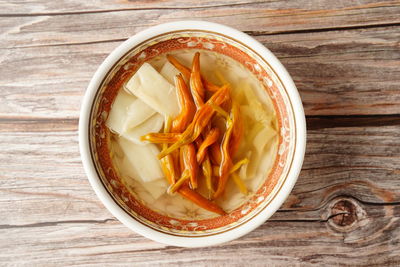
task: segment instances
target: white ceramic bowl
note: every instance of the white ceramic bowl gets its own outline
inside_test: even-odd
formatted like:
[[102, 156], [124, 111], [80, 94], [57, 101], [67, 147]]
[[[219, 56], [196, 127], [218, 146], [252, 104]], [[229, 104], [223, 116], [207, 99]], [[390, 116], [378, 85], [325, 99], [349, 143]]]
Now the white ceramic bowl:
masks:
[[[300, 172], [305, 152], [306, 138], [306, 128], [304, 112], [298, 92], [289, 74], [276, 57], [266, 48], [256, 40], [244, 33], [229, 27], [218, 24], [202, 21], [180, 21], [159, 25], [140, 32], [124, 42], [109, 55], [96, 71], [87, 89], [81, 109], [79, 125], [79, 141], [82, 160], [86, 173], [93, 188], [97, 195], [109, 211], [125, 225], [139, 234], [159, 242], [176, 246], [193, 247], [208, 246], [230, 241], [246, 234], [262, 224], [281, 206], [290, 193]], [[279, 152], [280, 159], [276, 163], [277, 168], [281, 168], [273, 189], [266, 195], [260, 195], [254, 198], [255, 206], [254, 210], [236, 222], [223, 227], [219, 230], [196, 232], [185, 231], [177, 232], [164, 227], [157, 228], [139, 215], [131, 212], [113, 196], [111, 185], [105, 185], [104, 179], [96, 168], [101, 154], [93, 156], [93, 148], [96, 144], [90, 141], [95, 138], [101, 138], [95, 129], [101, 122], [96, 121], [94, 111], [100, 88], [115, 67], [129, 52], [150, 40], [153, 44], [159, 42], [160, 36], [168, 39], [174, 37], [171, 33], [194, 35], [191, 44], [207, 49], [214, 49], [218, 42], [203, 42], [200, 35], [228, 42], [233, 44], [238, 50], [251, 55], [256, 61], [251, 67], [253, 72], [262, 80], [272, 98], [277, 99], [276, 109], [282, 109], [280, 121], [280, 141]], [[223, 49], [227, 46], [223, 45], [219, 48]], [[143, 53], [137, 58], [144, 57]], [[263, 76], [266, 72], [270, 76]], [[197, 225], [196, 222], [188, 225]]]

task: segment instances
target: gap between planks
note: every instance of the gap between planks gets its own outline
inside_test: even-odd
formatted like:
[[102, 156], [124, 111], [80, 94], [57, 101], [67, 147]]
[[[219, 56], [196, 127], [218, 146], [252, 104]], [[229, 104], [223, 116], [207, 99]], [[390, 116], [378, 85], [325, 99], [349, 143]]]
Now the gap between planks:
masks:
[[[371, 24], [350, 26], [334, 27], [330, 27], [314, 29], [311, 28], [309, 29], [289, 30], [285, 31], [242, 31], [251, 36], [255, 37], [276, 35], [277, 36], [281, 35], [300, 34], [318, 33], [325, 32], [346, 31], [368, 29], [380, 28], [391, 27], [396, 27], [400, 26], [400, 21], [398, 22], [391, 23]], [[123, 42], [129, 38], [116, 38], [112, 39], [101, 40], [82, 42], [60, 43], [46, 44], [36, 45], [22, 46], [4, 47], [0, 47], [0, 49], [13, 49], [28, 48], [51, 47], [63, 46], [78, 45], [86, 45], [106, 43]], [[0, 17], [2, 17], [1, 13]]]
[[140, 11], [144, 10], [149, 11], [174, 10], [200, 10], [217, 8], [242, 6], [251, 5], [255, 2], [251, 1], [249, 2], [235, 3], [215, 5], [195, 6], [187, 6], [183, 7], [175, 6], [170, 6], [162, 7], [164, 6], [153, 7], [119, 8], [114, 9], [98, 10], [89, 10], [75, 11], [53, 12], [47, 12], [17, 13], [13, 13], [9, 14], [5, 13], [0, 13], [0, 17], [22, 17], [45, 16], [57, 16], [78, 15], [87, 14], [108, 13], [117, 12], [136, 11]]
[[[307, 130], [315, 130], [327, 128], [348, 127], [366, 127], [389, 126], [400, 125], [400, 114], [390, 114], [386, 115], [330, 115], [322, 116], [324, 115], [306, 116]], [[78, 131], [79, 118], [43, 118], [15, 117], [11, 118], [7, 117], [3, 118], [0, 117], [0, 132], [33, 132]]]
[[15, 225], [8, 224], [0, 225], [0, 230], [3, 229], [25, 228], [39, 227], [43, 227], [54, 226], [62, 224], [100, 224], [117, 221], [116, 219], [110, 218], [109, 219], [99, 220], [74, 220], [54, 221], [42, 222], [29, 224]]
[[[118, 6], [117, 8], [101, 9], [76, 10], [70, 11], [36, 12], [6, 13], [0, 13], [0, 17], [22, 17], [45, 16], [57, 16], [80, 15], [86, 14], [109, 13], [115, 12], [138, 11], [152, 11], [185, 10], [194, 11], [211, 9], [212, 10], [224, 8], [235, 8], [239, 7], [248, 8], [259, 8], [261, 4], [271, 4], [266, 2], [262, 3], [255, 1], [250, 1], [234, 3], [229, 3], [223, 2], [219, 5], [218, 1], [210, 4], [201, 5], [195, 5], [179, 6], [182, 4], [174, 5], [167, 5], [163, 6], [156, 3], [152, 6], [145, 6], [127, 7], [121, 8]], [[395, 7], [399, 4], [395, 2], [385, 2], [381, 3], [375, 3], [363, 5], [359, 6], [342, 7], [342, 10], [349, 10], [361, 8], [367, 9], [378, 8], [382, 8]], [[299, 11], [304, 11], [303, 9], [299, 9]], [[7, 11], [7, 7], [5, 10]]]
[[[46, 227], [50, 227], [59, 225], [64, 224], [105, 224], [111, 222], [117, 222], [118, 220], [114, 218], [108, 218], [103, 220], [69, 220], [53, 221], [49, 221], [27, 224], [6, 224], [0, 225], [0, 230], [4, 229], [27, 228]], [[346, 212], [338, 212], [340, 213], [331, 214], [327, 218], [315, 219], [310, 218], [310, 219], [275, 219], [273, 217], [267, 221], [271, 222], [299, 223], [314, 223], [312, 222], [321, 223], [327, 223], [335, 217], [340, 215], [347, 214]], [[350, 198], [366, 206], [400, 206], [400, 202], [384, 203], [375, 203], [361, 200], [352, 196], [340, 195], [342, 196], [337, 196], [326, 203], [322, 205], [315, 210], [323, 209], [327, 207], [331, 201], [336, 201], [334, 200], [344, 198], [348, 199]], [[303, 212], [307, 210], [300, 211], [296, 209], [280, 209], [275, 212], [283, 213], [298, 212]]]

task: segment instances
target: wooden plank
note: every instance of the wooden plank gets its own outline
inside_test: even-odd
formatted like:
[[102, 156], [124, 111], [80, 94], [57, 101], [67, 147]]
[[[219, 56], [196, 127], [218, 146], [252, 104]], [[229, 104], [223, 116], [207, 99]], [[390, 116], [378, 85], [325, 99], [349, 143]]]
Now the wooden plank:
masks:
[[[0, 261], [18, 265], [68, 265], [72, 264], [157, 265], [175, 264], [208, 266], [212, 264], [223, 264], [236, 256], [233, 266], [242, 266], [250, 262], [259, 266], [267, 262], [278, 266], [297, 265], [336, 265], [338, 259], [344, 259], [348, 266], [386, 265], [395, 266], [400, 263], [400, 256], [397, 252], [400, 248], [400, 208], [399, 160], [400, 156], [399, 119], [396, 126], [390, 121], [390, 126], [320, 127], [312, 126], [320, 121], [313, 119], [307, 122], [316, 130], [309, 130], [307, 150], [303, 169], [294, 190], [283, 206], [270, 220], [248, 235], [227, 244], [210, 248], [186, 249], [167, 246], [150, 241], [132, 232], [113, 218], [96, 197], [85, 176], [80, 162], [76, 132], [76, 121], [53, 120], [48, 123], [52, 127], [44, 127], [45, 120], [38, 121], [40, 131], [28, 130], [35, 124], [30, 120], [14, 122], [8, 121], [0, 136], [0, 208], [5, 214], [0, 225]], [[353, 208], [346, 209], [332, 208], [342, 200]], [[333, 122], [333, 126], [340, 125], [341, 121]], [[368, 125], [366, 118], [360, 125]]]
[[[400, 32], [399, 26], [378, 28], [310, 33], [277, 35], [269, 36], [264, 35], [255, 37], [275, 53], [292, 75], [301, 94], [307, 115], [389, 114], [400, 114], [400, 95], [398, 89], [400, 85], [400, 50], [398, 43]], [[98, 66], [111, 51], [119, 45], [120, 41], [112, 42], [62, 46], [16, 48], [4, 50], [0, 58], [0, 63], [8, 68], [3, 68], [0, 78], [0, 117], [10, 119], [24, 117], [21, 119], [38, 118], [59, 118], [76, 119], [79, 115], [79, 109], [82, 97], [91, 77]]]
[[0, 229], [0, 243], [3, 249], [0, 258], [1, 262], [7, 262], [14, 265], [54, 266], [79, 265], [158, 266], [176, 265], [183, 266], [228, 266], [245, 266], [250, 263], [256, 266], [338, 266], [398, 266], [400, 259], [398, 252], [400, 231], [398, 213], [389, 223], [387, 218], [385, 222], [385, 231], [381, 231], [372, 227], [373, 223], [380, 222], [379, 218], [372, 218], [368, 225], [363, 226], [363, 230], [374, 230], [366, 240], [359, 239], [355, 231], [340, 233], [333, 230], [323, 222], [267, 222], [250, 234], [238, 240], [219, 246], [189, 249], [166, 246], [143, 238], [129, 231], [126, 227], [115, 221], [109, 221], [102, 223], [62, 223], [45, 227], [36, 227], [5, 229]]
[[364, 29], [345, 31], [336, 31], [317, 33], [309, 33], [289, 35], [265, 36], [257, 37], [264, 45], [277, 55], [292, 76], [300, 92], [307, 115], [338, 115], [371, 114], [400, 114], [400, 95], [399, 91], [400, 79], [400, 50], [398, 43], [400, 36], [399, 27], [386, 27], [384, 28]]
[[[399, 124], [394, 126], [371, 127], [349, 127], [329, 128], [309, 131], [307, 150], [302, 172], [292, 194], [274, 219], [307, 220], [326, 220], [326, 210], [332, 202], [341, 197], [348, 196], [358, 202], [367, 205], [400, 205], [399, 157], [400, 153]], [[47, 133], [44, 128], [42, 132], [23, 132], [11, 130], [0, 135], [0, 160], [1, 164], [0, 195], [0, 210], [4, 210], [9, 215], [2, 219], [2, 224], [13, 225], [36, 224], [50, 221], [103, 220], [112, 218], [95, 196], [85, 176], [80, 159], [76, 131], [55, 131], [50, 129]], [[22, 216], [28, 209], [31, 216]]]
[[0, 77], [1, 96], [0, 100], [1, 104], [0, 109], [1, 116], [9, 120], [21, 116], [25, 119], [34, 118], [78, 118], [80, 105], [86, 88], [92, 76], [97, 68], [105, 58], [119, 43], [114, 42], [110, 43], [72, 46], [20, 49], [10, 49], [6, 51], [0, 61], [3, 66], [7, 65], [8, 67], [2, 69], [2, 74]]
[[78, 119], [51, 119], [53, 118], [36, 119], [20, 117], [16, 119], [12, 119], [0, 118], [0, 132], [47, 132], [78, 131]]
[[[79, 10], [64, 15], [62, 6], [53, 16], [51, 12], [39, 13], [35, 16], [35, 10], [47, 10], [59, 4], [43, 4], [38, 7], [31, 5], [26, 5], [21, 10], [32, 9], [21, 13], [13, 4], [5, 5], [5, 9], [14, 10], [3, 13], [8, 18], [0, 21], [0, 28], [3, 32], [0, 47], [30, 46], [95, 42], [127, 38], [139, 31], [157, 24], [179, 20], [197, 19], [223, 23], [244, 31], [267, 34], [287, 32], [358, 27], [376, 25], [392, 24], [396, 25], [400, 23], [400, 1], [371, 1], [365, 0], [363, 1], [343, 1], [339, 4], [331, 1], [278, 1], [262, 3], [245, 3], [241, 5], [230, 5], [222, 2], [216, 2], [207, 8], [207, 2], [200, 8], [163, 8], [164, 5], [168, 7], [170, 4], [162, 4], [155, 2], [150, 9], [143, 9], [136, 3], [125, 4], [133, 6], [133, 10], [113, 9], [108, 12], [80, 12], [80, 6], [84, 9], [83, 4], [74, 1], [70, 10]], [[88, 6], [104, 6], [95, 3]]]
[[323, 9], [327, 11], [338, 10], [361, 10], [369, 8], [380, 8], [397, 7], [398, 1], [373, 1], [369, 0], [355, 1], [342, 1], [334, 3], [330, 1], [297, 1], [287, 2], [283, 0], [256, 0], [252, 1], [238, 0], [225, 1], [221, 0], [189, 1], [181, 0], [162, 1], [158, 0], [146, 1], [128, 0], [130, 1], [100, 0], [96, 0], [88, 2], [83, 2], [76, 0], [71, 0], [67, 1], [63, 0], [56, 3], [44, 0], [38, 0], [30, 1], [28, 6], [23, 0], [9, 2], [3, 1], [0, 4], [2, 15], [15, 16], [45, 14], [51, 15], [53, 14], [76, 13], [105, 12], [110, 12], [128, 10], [142, 10], [175, 9], [175, 10], [186, 9], [195, 11], [199, 9], [215, 9], [233, 7], [238, 9], [245, 8], [251, 8], [255, 9], [265, 7], [272, 9], [281, 9], [282, 13], [286, 10], [298, 13], [298, 11], [311, 10], [319, 10]]
[[4, 2], [0, 3], [2, 14], [12, 15], [31, 14], [55, 14], [72, 13], [107, 12], [123, 10], [170, 9], [185, 9], [208, 8], [217, 8], [221, 6], [241, 6], [256, 3], [260, 4], [263, 2], [275, 2], [273, 1], [262, 1], [258, 0], [254, 1], [244, 1], [238, 0], [226, 2], [226, 1], [205, 0], [200, 2], [180, 0], [166, 1], [137, 1], [133, 0], [125, 1], [117, 1], [113, 0], [99, 1], [99, 0], [87, 2], [73, 1], [58, 1], [58, 3], [42, 0], [31, 1], [29, 5], [27, 5], [22, 1]]
[[325, 207], [336, 198], [343, 196], [348, 196], [366, 204], [377, 204], [391, 203], [398, 206], [400, 198], [400, 173], [399, 169], [400, 159], [400, 140], [397, 126], [367, 127], [337, 128], [331, 128], [308, 131], [308, 137], [306, 155], [300, 177], [290, 197], [282, 208], [284, 210], [313, 210]]
[[[49, 132], [27, 132], [1, 133], [1, 153], [0, 157], [1, 169], [0, 189], [2, 197], [0, 197], [0, 209], [5, 211], [9, 215], [2, 219], [2, 224], [28, 224], [56, 220], [103, 220], [111, 217], [97, 199], [86, 178], [82, 165], [78, 147], [77, 131], [62, 132]], [[25, 211], [29, 211], [30, 216], [24, 216]]]
[[354, 115], [354, 116], [307, 116], [307, 130], [313, 130], [326, 128], [343, 127], [356, 127], [379, 126], [383, 126], [398, 125], [400, 119], [399, 115], [375, 115], [371, 116], [365, 115], [358, 116]]

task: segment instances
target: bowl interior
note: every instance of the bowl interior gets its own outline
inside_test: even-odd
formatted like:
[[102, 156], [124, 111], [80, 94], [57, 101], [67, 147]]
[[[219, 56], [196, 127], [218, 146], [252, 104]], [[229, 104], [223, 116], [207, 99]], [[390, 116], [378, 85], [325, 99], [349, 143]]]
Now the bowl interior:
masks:
[[[114, 201], [132, 217], [139, 222], [157, 231], [179, 236], [205, 236], [218, 234], [239, 226], [247, 222], [267, 207], [280, 190], [286, 179], [293, 160], [296, 139], [294, 111], [286, 89], [276, 73], [269, 64], [267, 60], [246, 45], [230, 37], [209, 31], [194, 30], [190, 31], [186, 30], [167, 33], [153, 37], [134, 47], [116, 62], [104, 78], [97, 92], [92, 105], [89, 126], [89, 139], [91, 156], [97, 173], [101, 181]], [[138, 68], [145, 62], [155, 61], [162, 54], [196, 49], [208, 53], [215, 53], [223, 55], [237, 62], [249, 71], [260, 81], [274, 108], [278, 133], [277, 150], [274, 154], [275, 159], [269, 171], [264, 174], [263, 183], [240, 205], [224, 216], [184, 218], [186, 216], [168, 216], [151, 207], [129, 188], [117, 171], [110, 156], [110, 134], [105, 125], [107, 117], [114, 99], [118, 91]]]

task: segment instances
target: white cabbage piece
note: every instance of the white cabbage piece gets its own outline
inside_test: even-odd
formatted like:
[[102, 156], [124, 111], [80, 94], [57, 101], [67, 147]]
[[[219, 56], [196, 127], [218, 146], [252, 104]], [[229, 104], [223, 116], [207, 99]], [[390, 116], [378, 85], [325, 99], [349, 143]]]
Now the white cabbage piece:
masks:
[[257, 121], [261, 122], [265, 124], [269, 124], [272, 119], [273, 113], [269, 112], [266, 108], [261, 102], [257, 100], [257, 97], [251, 88], [248, 88], [244, 93], [246, 96], [248, 103], [249, 104], [245, 106], [241, 109], [248, 114], [252, 114], [252, 118]]
[[158, 179], [150, 182], [146, 182], [146, 183], [139, 179], [139, 175], [136, 169], [129, 162], [125, 156], [123, 159], [117, 159], [117, 167], [120, 175], [122, 175], [123, 181], [129, 185], [134, 185], [135, 181], [141, 185], [152, 197], [155, 200], [159, 198], [163, 194], [166, 192], [168, 185], [165, 178]]
[[[249, 163], [245, 163], [247, 164], [242, 165], [239, 171], [239, 176], [243, 179], [247, 179], [249, 178], [248, 171], [247, 173]], [[246, 153], [246, 158], [250, 160], [251, 158], [252, 160], [252, 156], [253, 152], [251, 150]]]
[[172, 117], [176, 117], [179, 113], [180, 110], [177, 96], [175, 87], [172, 85], [161, 75], [148, 63], [144, 63], [130, 79], [125, 85], [126, 90], [130, 92], [161, 114], [166, 115]]
[[131, 94], [123, 90], [120, 90], [117, 95], [113, 103], [108, 117], [106, 122], [106, 126], [114, 132], [122, 135], [130, 128], [134, 127], [140, 124], [146, 120], [157, 112], [145, 103]]
[[155, 200], [157, 199], [167, 191], [168, 185], [167, 180], [166, 182], [165, 178], [161, 178], [163, 179], [160, 179], [145, 183], [142, 184], [145, 189], [150, 193]]
[[125, 130], [132, 128], [142, 123], [147, 120], [157, 112], [148, 105], [141, 100], [140, 99], [136, 99], [128, 108], [127, 112]]
[[258, 81], [251, 77], [248, 79], [243, 79], [239, 80], [235, 85], [234, 83], [233, 98], [241, 105], [241, 109], [248, 114], [245, 114], [249, 116], [253, 119], [263, 123], [268, 124], [272, 119], [275, 115], [274, 107], [264, 88], [259, 85]]
[[253, 104], [241, 106], [241, 110], [244, 116], [246, 116], [252, 120], [259, 122], [265, 125], [269, 125], [271, 122], [273, 118], [273, 114], [268, 114], [261, 103], [257, 101], [256, 100]]
[[172, 53], [172, 54], [180, 63], [189, 68], [191, 67], [192, 63], [193, 57], [196, 51], [192, 50], [186, 50], [186, 52]]
[[[249, 160], [249, 163], [242, 166], [239, 172], [243, 179], [252, 179], [256, 173], [258, 168], [261, 167], [260, 160], [265, 152], [270, 150], [269, 146], [275, 144], [270, 140], [273, 140], [276, 135], [276, 131], [272, 127], [264, 125], [259, 123], [255, 125], [253, 129], [256, 129], [256, 133], [251, 133], [248, 135], [253, 137], [250, 139], [246, 139], [246, 146], [247, 148], [251, 147], [251, 149], [247, 152], [246, 156]], [[261, 128], [256, 126], [263, 126]]]
[[120, 158], [116, 157], [113, 158], [113, 161], [116, 167], [118, 172], [118, 176], [122, 177], [123, 178], [132, 177], [141, 182], [142, 183], [143, 183], [140, 179], [136, 178], [138, 175], [137, 171], [134, 169], [128, 160], [125, 156], [124, 156]]
[[120, 90], [115, 99], [112, 105], [108, 118], [106, 122], [106, 126], [114, 132], [118, 133], [120, 135], [124, 133], [126, 129], [126, 120], [128, 111], [130, 106], [134, 103], [137, 98], [133, 95], [129, 94], [123, 90]]
[[209, 81], [215, 83], [219, 85], [219, 81], [215, 76], [215, 70], [219, 70], [228, 66], [219, 64], [218, 58], [217, 58], [219, 54], [211, 52], [205, 53], [200, 50], [194, 49], [196, 50], [190, 50], [186, 52], [180, 52], [174, 55], [178, 61], [188, 68], [192, 67], [193, 58], [196, 52], [200, 52], [200, 60], [201, 72], [202, 76], [206, 78]]
[[253, 145], [259, 155], [261, 155], [263, 152], [266, 145], [276, 134], [276, 132], [272, 127], [268, 126], [264, 126], [256, 135], [253, 140]]
[[[241, 109], [246, 127], [246, 132], [244, 136], [243, 145], [240, 146], [238, 153], [242, 158], [246, 150], [250, 149], [247, 153], [246, 157], [249, 159], [249, 163], [241, 167], [240, 174], [243, 179], [253, 179], [260, 166], [260, 161], [263, 156], [263, 154], [271, 149], [269, 146], [276, 145], [270, 140], [273, 140], [277, 134], [276, 130], [272, 126], [272, 115], [267, 113], [260, 104], [258, 108], [252, 109], [253, 106], [249, 105], [243, 105]], [[259, 112], [258, 117], [254, 114]]]
[[137, 174], [135, 177], [139, 179], [144, 183], [151, 182], [160, 179], [164, 177], [161, 167], [160, 162], [157, 157], [160, 151], [154, 144], [139, 145], [121, 136], [118, 141], [120, 146], [123, 151], [126, 158], [130, 164], [135, 170]]
[[276, 136], [270, 140], [270, 141], [265, 147], [265, 149], [261, 155], [257, 155], [257, 153], [252, 154], [251, 159], [247, 168], [247, 174], [249, 179], [247, 184], [249, 189], [253, 191], [257, 189], [263, 183], [265, 182], [265, 175], [270, 173], [275, 161], [277, 153], [278, 146], [277, 145], [278, 141]]
[[122, 134], [122, 136], [131, 141], [137, 144], [142, 145], [146, 144], [139, 139], [144, 135], [149, 134], [147, 133], [159, 132], [163, 126], [164, 120], [163, 116], [157, 113], [156, 114], [137, 126], [129, 129]]
[[179, 74], [180, 74], [180, 71], [173, 66], [168, 60], [163, 66], [160, 71], [160, 73], [170, 84], [174, 84], [174, 77]]

